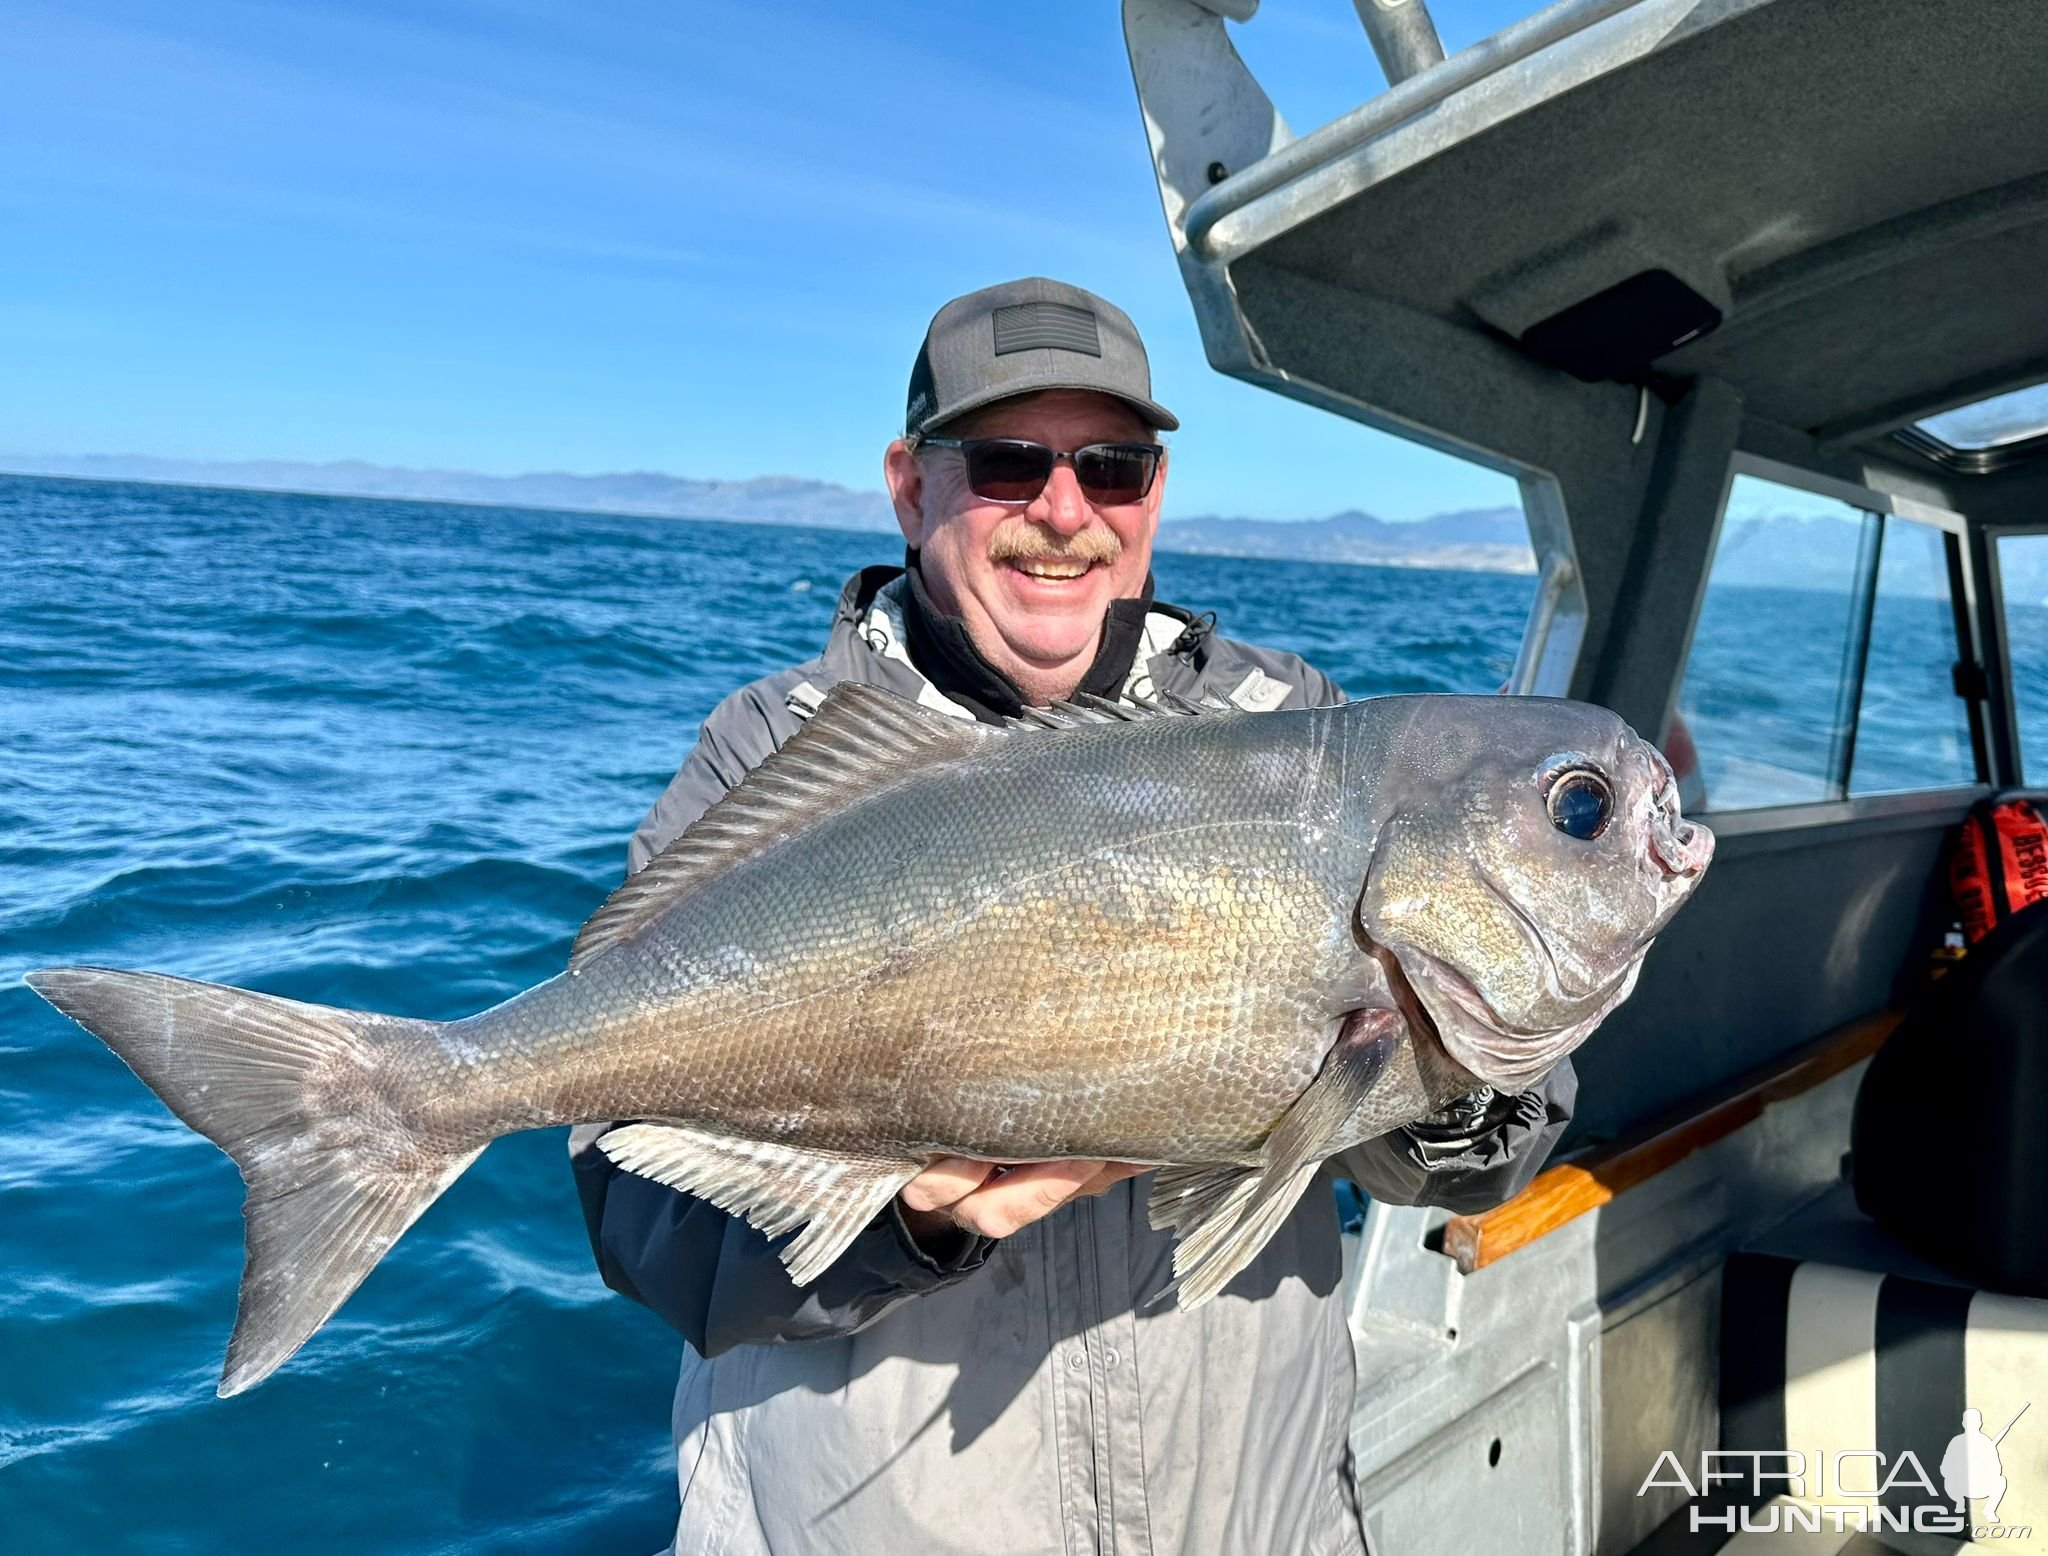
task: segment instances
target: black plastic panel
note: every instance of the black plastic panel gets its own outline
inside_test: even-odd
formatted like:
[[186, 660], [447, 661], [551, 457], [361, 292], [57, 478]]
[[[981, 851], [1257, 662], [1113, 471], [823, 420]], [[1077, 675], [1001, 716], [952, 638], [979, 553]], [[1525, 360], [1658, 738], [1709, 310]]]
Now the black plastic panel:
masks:
[[1528, 328], [1521, 343], [1532, 355], [1587, 382], [1637, 380], [1656, 358], [1717, 328], [1723, 317], [1718, 307], [1666, 270], [1645, 270]]

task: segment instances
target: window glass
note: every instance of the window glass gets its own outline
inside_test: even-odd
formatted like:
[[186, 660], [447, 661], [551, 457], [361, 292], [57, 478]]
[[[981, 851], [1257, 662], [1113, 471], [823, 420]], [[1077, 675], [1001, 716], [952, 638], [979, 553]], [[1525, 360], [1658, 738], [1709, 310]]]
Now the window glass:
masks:
[[2004, 536], [1998, 542], [1998, 556], [2011, 682], [2015, 700], [2023, 781], [2036, 786], [2048, 786], [2048, 535]]
[[2048, 384], [2040, 384], [1993, 397], [1919, 421], [1916, 426], [1954, 448], [1973, 451], [1998, 447], [2048, 433]]
[[1674, 765], [1682, 770], [1686, 734], [1697, 753], [1697, 775], [1680, 772], [1708, 809], [1729, 810], [1829, 799], [1850, 723], [1840, 703], [1854, 669], [1850, 660], [1859, 605], [1858, 582], [1877, 533], [1876, 517], [1839, 501], [1738, 473], [1733, 482], [1679, 700], [1680, 726], [1666, 740]]
[[1956, 622], [1951, 601], [1945, 536], [1931, 526], [1886, 516], [1849, 791], [1858, 794], [1953, 786], [1974, 782], [1976, 771], [1965, 702], [1956, 695], [1952, 669], [1957, 658]]
[[1965, 705], [1955, 692], [1956, 631], [1944, 534], [1931, 526], [1867, 511], [1842, 501], [1741, 473], [1734, 478], [1667, 749], [1692, 808], [1725, 811], [1838, 799], [1846, 795], [1945, 787], [1973, 782], [1976, 770]]

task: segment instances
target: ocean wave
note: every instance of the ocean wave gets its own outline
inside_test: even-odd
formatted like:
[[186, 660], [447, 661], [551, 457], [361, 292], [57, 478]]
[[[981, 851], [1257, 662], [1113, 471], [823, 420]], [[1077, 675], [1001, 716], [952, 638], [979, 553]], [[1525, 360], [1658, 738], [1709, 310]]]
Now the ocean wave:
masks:
[[[0, 1421], [0, 1470], [40, 1456], [58, 1456], [119, 1442], [145, 1429], [154, 1419], [188, 1412], [193, 1406], [194, 1391], [160, 1388], [131, 1394], [98, 1403], [91, 1414], [82, 1418], [36, 1425]], [[11, 1518], [4, 1527], [20, 1529], [26, 1521]]]
[[[541, 1256], [533, 1247], [488, 1231], [472, 1231], [443, 1246], [439, 1254], [443, 1260], [464, 1259], [473, 1277], [499, 1297], [520, 1302], [536, 1302], [553, 1309], [575, 1309], [596, 1305], [609, 1306], [609, 1289], [598, 1280], [586, 1249], [571, 1249], [568, 1261], [552, 1261]], [[565, 1153], [563, 1171], [567, 1171]]]
[[577, 625], [560, 617], [527, 612], [445, 645], [423, 659], [421, 668], [440, 675], [466, 679], [510, 674], [545, 675], [566, 671], [575, 673], [622, 672], [634, 675], [674, 673], [683, 663], [668, 647], [631, 627], [596, 629]]
[[[409, 910], [420, 906], [518, 903], [547, 906], [587, 899], [596, 883], [577, 871], [512, 857], [477, 856], [415, 869], [386, 868], [329, 874], [309, 873], [305, 858], [277, 861], [281, 868], [264, 868], [264, 858], [230, 857], [210, 863], [134, 864], [117, 870], [67, 902], [55, 905], [49, 926], [62, 935], [118, 917], [132, 921], [134, 910], [147, 909], [160, 921], [213, 921], [239, 913], [268, 915], [284, 908], [311, 918], [369, 907]], [[37, 928], [32, 920], [18, 928]]]
[[154, 1182], [166, 1173], [161, 1161], [171, 1154], [202, 1160], [213, 1147], [164, 1111], [110, 1113], [68, 1113], [61, 1137], [0, 1133], [0, 1194], [43, 1190], [80, 1181], [105, 1184], [116, 1174], [135, 1182]]
[[64, 1311], [117, 1308], [164, 1308], [184, 1306], [205, 1286], [188, 1276], [170, 1276], [109, 1282], [88, 1281], [50, 1272], [18, 1272], [0, 1295], [0, 1318], [17, 1317], [28, 1321], [61, 1317]]

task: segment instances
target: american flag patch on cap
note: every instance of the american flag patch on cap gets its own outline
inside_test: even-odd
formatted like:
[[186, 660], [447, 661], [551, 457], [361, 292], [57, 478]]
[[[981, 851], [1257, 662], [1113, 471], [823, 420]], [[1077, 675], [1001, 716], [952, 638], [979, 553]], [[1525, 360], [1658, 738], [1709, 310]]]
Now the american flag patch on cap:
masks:
[[1027, 350], [1056, 349], [1100, 357], [1102, 352], [1096, 315], [1087, 309], [1059, 302], [1035, 301], [996, 308], [993, 312], [994, 353], [999, 356]]

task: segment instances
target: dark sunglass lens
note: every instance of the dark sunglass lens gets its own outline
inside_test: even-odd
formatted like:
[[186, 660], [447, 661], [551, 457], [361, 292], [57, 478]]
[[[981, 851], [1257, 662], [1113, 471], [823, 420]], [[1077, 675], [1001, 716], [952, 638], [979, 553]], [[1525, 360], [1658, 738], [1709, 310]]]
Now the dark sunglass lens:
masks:
[[996, 440], [972, 444], [965, 450], [969, 486], [976, 495], [997, 502], [1029, 502], [1039, 494], [1049, 477], [1053, 462], [1050, 449], [1029, 443]]
[[1076, 456], [1076, 474], [1080, 485], [1095, 500], [1107, 505], [1136, 503], [1146, 496], [1153, 481], [1157, 459], [1153, 451], [1144, 447], [1106, 445], [1080, 450]]

